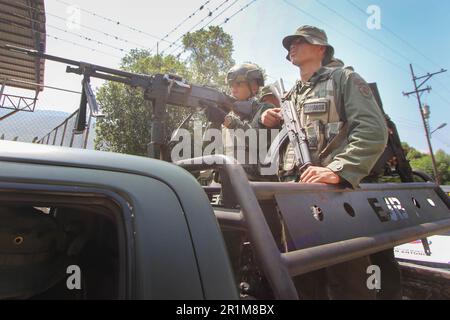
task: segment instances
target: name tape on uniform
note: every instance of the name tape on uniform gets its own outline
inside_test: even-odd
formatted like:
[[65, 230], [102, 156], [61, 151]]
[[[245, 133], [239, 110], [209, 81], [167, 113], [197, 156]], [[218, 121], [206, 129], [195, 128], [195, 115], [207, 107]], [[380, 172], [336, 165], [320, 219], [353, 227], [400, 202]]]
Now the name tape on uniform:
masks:
[[304, 106], [304, 112], [305, 114], [318, 113], [326, 112], [328, 104], [327, 101], [324, 101], [320, 102], [315, 102], [305, 103]]

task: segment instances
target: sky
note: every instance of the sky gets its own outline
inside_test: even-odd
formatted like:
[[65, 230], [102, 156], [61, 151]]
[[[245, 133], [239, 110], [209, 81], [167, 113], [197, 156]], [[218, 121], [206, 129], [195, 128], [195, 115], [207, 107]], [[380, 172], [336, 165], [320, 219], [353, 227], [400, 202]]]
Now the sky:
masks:
[[[294, 33], [299, 26], [309, 24], [323, 29], [328, 33], [329, 42], [335, 49], [335, 55], [357, 71], [366, 81], [378, 83], [385, 111], [396, 123], [401, 139], [423, 152], [429, 152], [417, 102], [415, 96], [406, 97], [401, 93], [413, 91], [413, 84], [409, 64], [412, 63], [416, 76], [420, 76], [450, 68], [450, 20], [448, 16], [450, 1], [440, 0], [285, 0], [130, 0], [124, 1], [88, 0], [46, 0], [47, 36], [46, 53], [114, 68], [119, 67], [120, 61], [129, 49], [136, 48], [156, 49], [156, 42], [160, 51], [177, 54], [181, 49], [166, 48], [187, 31], [194, 31], [209, 23], [213, 25], [221, 24], [225, 31], [232, 36], [234, 43], [233, 57], [237, 63], [247, 61], [255, 62], [266, 70], [270, 82], [282, 77], [288, 87], [299, 77], [299, 70], [285, 59], [286, 52], [281, 43], [284, 36]], [[431, 107], [430, 125], [432, 130], [445, 122], [449, 125], [432, 134], [433, 151], [440, 149], [450, 153], [450, 71], [433, 76], [424, 86], [432, 86], [432, 92], [422, 94], [422, 101]], [[46, 88], [40, 95], [37, 108], [71, 112], [78, 108], [80, 95]], [[45, 74], [45, 85], [80, 91], [81, 76], [65, 73], [65, 65], [47, 60]], [[102, 84], [100, 80], [92, 80], [94, 89]], [[19, 93], [19, 90], [8, 89], [7, 93]], [[207, 2], [202, 10], [197, 9]], [[170, 36], [161, 40], [168, 32]], [[212, 16], [207, 18], [210, 11]]]

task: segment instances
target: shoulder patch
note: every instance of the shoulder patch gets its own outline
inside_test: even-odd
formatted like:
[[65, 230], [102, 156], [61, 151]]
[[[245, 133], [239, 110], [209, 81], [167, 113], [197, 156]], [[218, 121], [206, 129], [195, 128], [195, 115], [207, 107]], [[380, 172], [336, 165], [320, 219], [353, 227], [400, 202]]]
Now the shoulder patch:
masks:
[[369, 99], [370, 98], [372, 98], [372, 92], [369, 86], [361, 77], [357, 76], [356, 76], [354, 77], [353, 78], [353, 82], [363, 96]]

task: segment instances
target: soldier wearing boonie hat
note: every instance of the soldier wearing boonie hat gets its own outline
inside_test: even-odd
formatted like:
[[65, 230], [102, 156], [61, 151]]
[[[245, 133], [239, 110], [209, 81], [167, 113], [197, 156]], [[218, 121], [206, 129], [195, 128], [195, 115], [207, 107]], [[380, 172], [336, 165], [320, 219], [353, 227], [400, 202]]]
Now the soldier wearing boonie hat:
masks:
[[283, 39], [282, 43], [284, 47], [288, 52], [286, 59], [290, 61], [289, 51], [291, 45], [293, 41], [299, 38], [305, 39], [309, 44], [326, 46], [326, 52], [323, 60], [322, 65], [326, 65], [330, 61], [334, 54], [334, 48], [328, 43], [328, 39], [326, 34], [323, 30], [316, 27], [306, 25], [298, 28], [294, 34], [287, 36]]
[[[353, 188], [357, 188], [361, 180], [368, 175], [386, 146], [387, 130], [384, 117], [374, 98], [368, 85], [359, 75], [349, 68], [344, 68], [342, 62], [334, 58], [334, 48], [329, 44], [326, 33], [321, 29], [311, 26], [301, 26], [292, 34], [285, 37], [281, 43], [288, 52], [286, 59], [299, 68], [300, 78], [284, 98], [295, 105], [301, 125], [305, 130], [313, 164], [301, 173], [295, 165], [295, 152], [290, 144], [281, 152], [279, 177], [281, 181], [298, 181], [302, 183], [312, 183], [341, 184]], [[369, 290], [366, 285], [367, 276], [366, 270], [371, 264], [369, 257], [362, 257], [297, 277], [295, 281], [301, 297], [308, 299], [375, 299], [376, 292]], [[288, 247], [291, 241], [287, 241]]]

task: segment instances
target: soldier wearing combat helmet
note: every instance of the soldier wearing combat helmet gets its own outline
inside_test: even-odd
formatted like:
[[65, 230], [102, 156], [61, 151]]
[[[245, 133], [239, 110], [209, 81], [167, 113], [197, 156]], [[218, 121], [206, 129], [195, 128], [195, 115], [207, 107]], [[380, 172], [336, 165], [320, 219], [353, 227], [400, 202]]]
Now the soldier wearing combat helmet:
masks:
[[[245, 141], [241, 141], [234, 135], [232, 130], [241, 129], [245, 131], [249, 129], [264, 129], [265, 127], [261, 121], [261, 115], [265, 110], [275, 107], [271, 104], [267, 103], [261, 103], [256, 100], [256, 96], [264, 85], [264, 76], [260, 68], [253, 64], [249, 63], [244, 63], [233, 66], [228, 72], [225, 80], [230, 88], [231, 94], [236, 100], [234, 111], [227, 113], [218, 108], [206, 108], [205, 113], [209, 121], [214, 124], [222, 124], [222, 139], [224, 154], [236, 158], [239, 153], [239, 149], [245, 148], [244, 153], [246, 153], [246, 161], [251, 158], [247, 155], [251, 152], [257, 157], [258, 153], [256, 149], [257, 144], [250, 146]], [[241, 163], [252, 180], [258, 179], [258, 175], [257, 163], [250, 163], [246, 162]], [[246, 111], [241, 113], [237, 110]]]
[[[282, 44], [289, 54], [285, 57], [295, 66], [299, 68], [300, 78], [286, 96], [296, 107], [301, 125], [305, 130], [313, 164], [303, 172], [299, 172], [295, 165], [293, 149], [290, 144], [282, 152], [282, 159], [280, 159], [280, 179], [284, 181], [297, 180], [301, 183], [311, 183], [342, 184], [355, 189], [363, 178], [367, 176], [384, 150], [387, 140], [387, 129], [383, 115], [375, 100], [367, 83], [356, 73], [348, 68], [343, 68], [341, 63], [331, 64], [334, 54], [334, 49], [329, 43], [324, 31], [312, 26], [301, 26], [294, 34], [284, 37]], [[301, 276], [295, 281], [302, 297], [312, 299], [325, 299], [329, 298], [344, 299], [371, 299], [377, 294], [366, 287], [367, 276], [366, 271], [371, 263], [369, 257], [363, 257]], [[269, 116], [275, 110], [262, 114], [262, 123], [269, 127], [276, 125], [277, 119]]]

